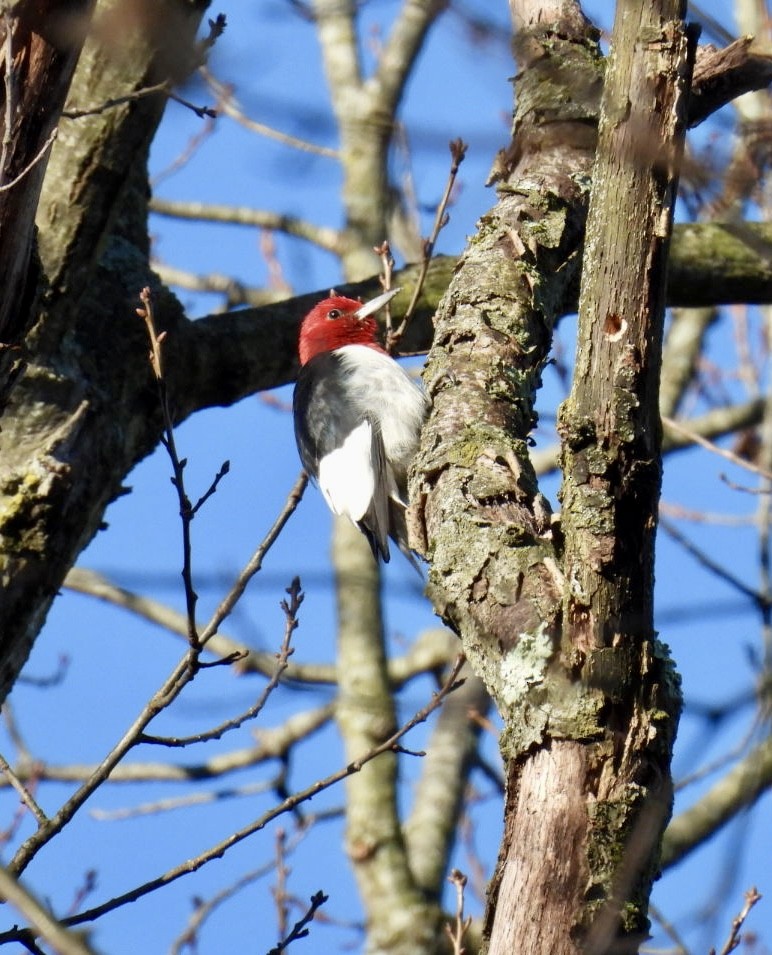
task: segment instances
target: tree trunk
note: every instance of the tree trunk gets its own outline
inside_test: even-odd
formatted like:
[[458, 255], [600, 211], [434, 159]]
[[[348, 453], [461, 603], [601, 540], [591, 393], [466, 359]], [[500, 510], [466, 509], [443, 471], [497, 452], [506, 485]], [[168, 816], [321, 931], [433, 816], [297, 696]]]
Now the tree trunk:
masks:
[[36, 270], [31, 270], [35, 215], [55, 131], [85, 36], [93, 4], [92, 0], [44, 0], [23, 0], [0, 15], [0, 49], [3, 53], [0, 63], [0, 414], [5, 405], [12, 382], [23, 366], [21, 345], [32, 321], [31, 308], [38, 276]]
[[519, 67], [513, 142], [494, 168], [500, 199], [465, 254], [437, 315], [435, 340], [426, 374], [435, 400], [413, 483], [432, 561], [430, 585], [436, 607], [458, 630], [472, 664], [484, 678], [506, 722], [502, 740], [508, 779], [505, 832], [486, 915], [487, 952], [560, 953], [634, 951], [647, 929], [646, 908], [661, 833], [670, 809], [669, 757], [679, 708], [678, 682], [653, 634], [651, 610], [653, 542], [660, 470], [657, 396], [666, 255], [690, 68], [679, 3], [620, 2], [606, 88], [585, 266], [576, 383], [562, 414], [564, 483], [562, 526], [550, 520], [527, 455], [527, 437], [534, 421], [533, 396], [549, 348], [553, 322], [577, 278], [602, 69], [594, 31], [573, 4], [512, 2]]
[[[163, 111], [165, 96], [142, 96], [83, 119], [63, 121], [63, 131], [51, 157], [38, 211], [41, 273], [38, 304], [24, 324], [33, 326], [27, 335], [24, 372], [15, 380], [0, 432], [0, 697], [4, 698], [26, 660], [51, 603], [73, 561], [99, 527], [105, 507], [118, 493], [128, 468], [156, 445], [160, 431], [157, 397], [151, 385], [144, 332], [134, 312], [138, 290], [152, 282], [148, 261], [146, 152]], [[137, 24], [135, 32], [122, 28], [119, 57], [102, 47], [106, 31], [89, 40], [70, 94], [77, 106], [98, 107], [115, 95], [130, 94], [159, 79], [159, 46], [190, 51], [205, 4], [168, 0], [155, 7], [152, 38]], [[16, 223], [3, 223], [3, 236], [10, 227], [31, 230], [37, 193]], [[182, 310], [167, 293], [164, 315], [169, 326], [183, 321]]]

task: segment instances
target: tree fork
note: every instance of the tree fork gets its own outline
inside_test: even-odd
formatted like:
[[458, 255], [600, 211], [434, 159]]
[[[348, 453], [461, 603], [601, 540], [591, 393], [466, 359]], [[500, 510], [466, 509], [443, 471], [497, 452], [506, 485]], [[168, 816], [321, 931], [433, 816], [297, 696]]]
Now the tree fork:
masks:
[[602, 102], [598, 149], [587, 224], [576, 367], [571, 395], [561, 410], [559, 425], [563, 446], [564, 572], [569, 585], [564, 596], [561, 656], [580, 678], [588, 698], [598, 694], [598, 741], [575, 741], [587, 760], [581, 794], [586, 806], [588, 827], [585, 855], [589, 878], [581, 924], [582, 950], [587, 952], [634, 951], [648, 930], [647, 903], [659, 855], [659, 841], [671, 809], [670, 759], [680, 707], [679, 688], [665, 649], [656, 643], [653, 624], [654, 543], [661, 474], [661, 434], [658, 397], [664, 315], [667, 255], [686, 123], [686, 108], [697, 35], [685, 28], [683, 0], [661, 0], [655, 3], [619, 0]]
[[[561, 303], [576, 285], [594, 150], [595, 119], [603, 73], [594, 31], [573, 3], [512, 0], [519, 69], [513, 142], [493, 167], [500, 198], [464, 254], [435, 320], [435, 339], [426, 374], [435, 401], [412, 484], [416, 523], [431, 556], [430, 592], [438, 611], [457, 628], [469, 660], [485, 681], [506, 722], [501, 745], [507, 763], [508, 791], [504, 840], [490, 892], [485, 931], [488, 952], [571, 955], [579, 951], [633, 950], [646, 928], [646, 907], [658, 839], [670, 807], [669, 754], [678, 706], [677, 680], [651, 639], [651, 600], [636, 599], [637, 619], [626, 619], [623, 646], [582, 644], [586, 621], [575, 599], [575, 578], [594, 555], [581, 545], [604, 529], [609, 505], [592, 497], [594, 478], [588, 473], [586, 500], [567, 501], [566, 538], [553, 532], [529, 462], [526, 439], [534, 420], [533, 397]], [[618, 135], [633, 128], [639, 149], [641, 115], [651, 112], [662, 128], [647, 129], [648, 152], [632, 162], [629, 151], [622, 156], [626, 173], [642, 178], [652, 211], [645, 219], [657, 254], [644, 259], [645, 281], [635, 275], [647, 311], [623, 316], [628, 327], [653, 318], [652, 345], [643, 353], [637, 377], [616, 361], [604, 376], [615, 383], [601, 397], [618, 399], [631, 420], [628, 431], [647, 425], [635, 402], [639, 376], [647, 393], [656, 388], [664, 266], [678, 138], [683, 132], [682, 101], [690, 70], [679, 7], [656, 5], [649, 21], [630, 27], [630, 2], [620, 6], [620, 22], [644, 35], [638, 46], [618, 31], [611, 68], [603, 144], [605, 163]], [[659, 483], [658, 440], [648, 431], [643, 458], [635, 440], [608, 481], [623, 520], [612, 529], [629, 534], [629, 522], [639, 519], [638, 544], [648, 533]], [[608, 533], [596, 559], [638, 561], [642, 553]], [[619, 604], [628, 607], [631, 569], [603, 567]], [[595, 258], [602, 244], [595, 230], [586, 251], [590, 273], [606, 274]], [[600, 330], [624, 347], [621, 318]], [[617, 424], [596, 397], [593, 407], [612, 435]], [[621, 81], [631, 106], [611, 111]], [[598, 626], [604, 639], [622, 629], [617, 618]], [[639, 207], [635, 218], [625, 209], [617, 220], [625, 229], [642, 215]], [[600, 427], [579, 432], [584, 450]], [[636, 90], [632, 87], [629, 60], [635, 46]], [[600, 166], [600, 197], [610, 179]], [[607, 254], [613, 253], [619, 236], [611, 232]], [[650, 148], [660, 141], [668, 148], [661, 154]], [[638, 518], [640, 498], [650, 502]]]

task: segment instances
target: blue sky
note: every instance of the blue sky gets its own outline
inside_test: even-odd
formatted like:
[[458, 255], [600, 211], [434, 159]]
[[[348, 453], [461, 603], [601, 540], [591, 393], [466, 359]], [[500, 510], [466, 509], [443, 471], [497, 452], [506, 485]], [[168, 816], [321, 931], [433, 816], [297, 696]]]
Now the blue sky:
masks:
[[[57, 601], [25, 671], [30, 678], [52, 674], [64, 654], [70, 661], [64, 680], [46, 691], [20, 684], [11, 697], [25, 743], [35, 756], [57, 762], [96, 762], [118, 738], [181, 655], [180, 639], [95, 600], [65, 591]], [[402, 108], [414, 180], [427, 231], [447, 173], [447, 140], [460, 136], [470, 144], [449, 226], [442, 232], [437, 251], [457, 253], [495, 197], [482, 186], [494, 153], [507, 139], [513, 69], [506, 34], [506, 5], [468, 2], [460, 9], [484, 14], [503, 31], [474, 41], [459, 13], [448, 11], [430, 37]], [[191, 497], [203, 492], [225, 458], [232, 471], [194, 522], [194, 572], [204, 620], [271, 523], [299, 469], [287, 410], [255, 397], [227, 409], [212, 409], [183, 424], [177, 435]], [[709, 728], [688, 703], [716, 704], [754, 688], [753, 654], [760, 652], [760, 621], [740, 599], [661, 534], [658, 546], [657, 624], [682, 673], [687, 704], [675, 757], [676, 775], [689, 773], [740, 743], [747, 732], [753, 707]], [[181, 794], [177, 787], [127, 785], [102, 787], [76, 821], [32, 863], [25, 877], [62, 914], [88, 869], [97, 869], [97, 887], [85, 905], [95, 904], [159, 874], [254, 818], [274, 800], [270, 792], [120, 821], [96, 821], [88, 810], [126, 807]], [[324, 145], [336, 145], [313, 28], [282, 1], [225, 0], [210, 10], [227, 14], [228, 28], [216, 47], [210, 65], [219, 78], [232, 83], [247, 114]], [[159, 197], [246, 205], [305, 216], [319, 224], [340, 225], [335, 161], [290, 151], [222, 119], [188, 164], [157, 183]], [[256, 648], [274, 650], [284, 627], [278, 602], [293, 575], [299, 572], [306, 594], [295, 644], [297, 660], [333, 660], [334, 607], [328, 551], [330, 520], [320, 496], [311, 489], [225, 630]], [[663, 878], [653, 899], [697, 952], [720, 944], [751, 883], [769, 896], [772, 806], [768, 796], [748, 815]], [[81, 565], [99, 570], [121, 585], [183, 609], [180, 532], [168, 460], [161, 451], [141, 463], [127, 480], [133, 492], [110, 506], [107, 527], [82, 556]], [[104, 919], [93, 931], [96, 947], [112, 954], [166, 951], [188, 916], [192, 896], [207, 897], [274, 856], [274, 835], [269, 829], [197, 874]], [[223, 272], [255, 286], [267, 281], [267, 267], [255, 229], [182, 223], [154, 217], [151, 227], [156, 255], [165, 263], [193, 271]], [[324, 912], [341, 921], [360, 919], [350, 874], [340, 860], [340, 823], [320, 823], [291, 857], [290, 889], [302, 899], [321, 888], [332, 896]], [[749, 477], [716, 458], [688, 451], [667, 462], [663, 499], [673, 505], [752, 516], [757, 500], [727, 487], [720, 474], [749, 485]], [[163, 718], [157, 732], [194, 734], [251, 705], [263, 682], [218, 668], [204, 674]], [[250, 937], [257, 952], [276, 943], [270, 875], [222, 907], [201, 934], [200, 952], [228, 952]], [[410, 567], [397, 555], [385, 572], [387, 630], [394, 653], [436, 621]], [[711, 550], [752, 586], [759, 576], [754, 527], [687, 523], [683, 530]], [[277, 235], [276, 254], [286, 279], [298, 293], [330, 287], [342, 278], [336, 260], [306, 244]], [[152, 153], [153, 175], [167, 168], [202, 128], [201, 120], [172, 103]], [[326, 730], [303, 747], [291, 770], [291, 789], [309, 783], [341, 765], [341, 749], [334, 730]], [[484, 779], [474, 779], [484, 798], [474, 813], [476, 847], [489, 871], [500, 836], [500, 804]], [[291, 713], [329, 700], [329, 690], [278, 691], [258, 725], [274, 726]], [[331, 951], [360, 938], [349, 926], [314, 927], [311, 941], [297, 943], [297, 951]], [[711, 334], [712, 358], [718, 368], [731, 369], [736, 340], [729, 314]], [[397, 5], [381, 0], [363, 6], [363, 36], [388, 23]], [[427, 700], [428, 682], [419, 680], [400, 694], [400, 714], [407, 718]], [[748, 922], [772, 946], [772, 907], [765, 900]], [[546, 423], [561, 395], [557, 376], [549, 372], [542, 403]], [[49, 783], [37, 795], [50, 812], [66, 797], [67, 786]], [[179, 291], [193, 317], [217, 306], [216, 299]], [[222, 788], [257, 782], [271, 775], [260, 768], [220, 782]], [[586, 12], [610, 29], [612, 4], [595, 1]], [[313, 811], [342, 806], [340, 788], [313, 800]], [[678, 797], [677, 808], [688, 805], [715, 779], [715, 774]], [[254, 725], [217, 747], [248, 746]], [[0, 805], [5, 826], [15, 811], [15, 800], [3, 792]], [[723, 3], [702, 5], [733, 31]], [[185, 95], [197, 102], [209, 101], [201, 84], [191, 84]], [[209, 750], [174, 755], [183, 762], [207, 759]], [[570, 355], [572, 332], [568, 318], [560, 334]], [[701, 908], [718, 893], [720, 902], [709, 918]], [[471, 863], [462, 847], [455, 863], [467, 871]], [[292, 394], [285, 388], [274, 396], [285, 406]], [[489, 759], [498, 760], [493, 739], [485, 744]], [[161, 758], [143, 750], [131, 759]], [[13, 754], [4, 733], [0, 752]], [[555, 502], [555, 480], [545, 488]], [[422, 731], [408, 745], [420, 748]], [[546, 428], [536, 441], [550, 443]]]

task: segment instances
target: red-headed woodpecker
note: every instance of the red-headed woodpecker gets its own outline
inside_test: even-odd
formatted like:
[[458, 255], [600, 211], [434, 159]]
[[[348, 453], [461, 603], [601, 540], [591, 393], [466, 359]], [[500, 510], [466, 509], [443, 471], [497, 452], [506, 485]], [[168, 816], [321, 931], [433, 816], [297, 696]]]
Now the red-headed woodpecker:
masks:
[[300, 327], [299, 346], [300, 369], [294, 394], [294, 427], [302, 465], [317, 483], [332, 512], [349, 517], [368, 539], [374, 555], [389, 561], [389, 536], [414, 564], [408, 543], [405, 516], [407, 501], [407, 471], [419, 444], [420, 431], [428, 411], [428, 402], [423, 392], [377, 342], [374, 314], [399, 291], [388, 291], [365, 304], [337, 295], [321, 301], [306, 315]]

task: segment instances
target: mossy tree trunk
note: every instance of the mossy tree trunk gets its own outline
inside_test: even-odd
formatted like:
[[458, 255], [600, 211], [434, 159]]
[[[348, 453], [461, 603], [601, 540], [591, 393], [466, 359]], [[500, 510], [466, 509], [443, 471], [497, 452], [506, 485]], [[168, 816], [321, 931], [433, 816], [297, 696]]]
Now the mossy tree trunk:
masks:
[[[437, 316], [427, 375], [435, 403], [416, 470], [414, 490], [432, 564], [430, 584], [436, 607], [459, 630], [468, 656], [487, 684], [506, 722], [502, 742], [508, 780], [504, 838], [488, 906], [486, 935], [489, 952], [556, 953], [634, 951], [647, 929], [646, 908], [661, 833], [670, 811], [669, 759], [679, 710], [679, 684], [652, 630], [653, 545], [660, 472], [660, 437], [657, 398], [667, 251], [691, 64], [680, 2], [620, 2], [605, 86], [597, 161], [593, 170], [597, 105], [603, 69], [595, 32], [574, 4], [512, 2], [519, 65], [513, 144], [495, 167], [499, 198], [466, 251]], [[586, 244], [576, 377], [561, 417], [564, 477], [562, 520], [551, 521], [528, 458], [527, 439], [534, 420], [533, 400], [559, 309], [576, 281], [591, 171], [593, 188]]]

